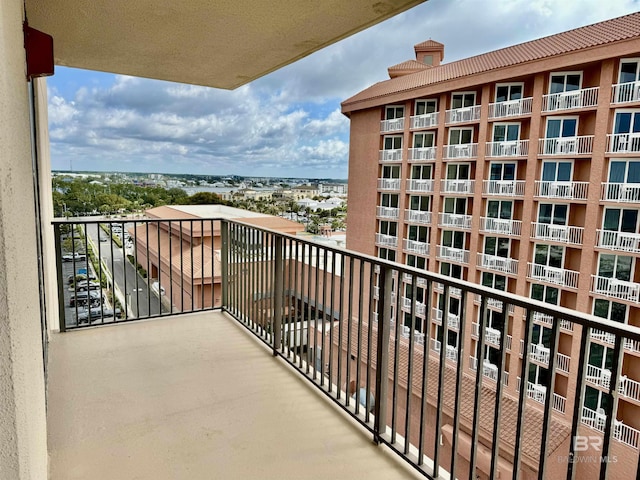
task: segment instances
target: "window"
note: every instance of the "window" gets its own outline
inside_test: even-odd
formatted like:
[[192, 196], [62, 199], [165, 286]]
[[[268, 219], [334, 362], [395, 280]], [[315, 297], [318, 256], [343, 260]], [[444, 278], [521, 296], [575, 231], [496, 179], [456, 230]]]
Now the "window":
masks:
[[424, 226], [420, 226], [410, 225], [408, 229], [408, 239], [414, 241], [425, 243], [429, 243], [429, 237], [430, 233], [429, 231], [429, 227]]
[[459, 265], [447, 263], [441, 263], [440, 268], [440, 273], [443, 275], [449, 276], [453, 278], [462, 279], [462, 267]]
[[426, 180], [428, 179], [432, 179], [432, 171], [433, 173], [432, 165], [413, 165], [411, 169], [411, 179], [422, 179]]
[[523, 91], [524, 85], [521, 83], [517, 84], [500, 84], [496, 85], [496, 102], [502, 102], [506, 101], [522, 99], [523, 97]]
[[613, 134], [634, 133], [640, 133], [640, 110], [617, 111], [615, 115], [614, 128]]
[[449, 129], [449, 144], [454, 145], [467, 144], [472, 143], [473, 139], [473, 128], [466, 128], [462, 129]]
[[516, 174], [516, 163], [497, 163], [495, 162], [490, 164], [490, 180], [499, 181], [510, 181], [515, 180]]
[[395, 262], [396, 258], [396, 251], [391, 249], [385, 248], [379, 248], [378, 251], [378, 256], [379, 258]]
[[393, 179], [399, 179], [401, 171], [400, 166], [391, 166], [385, 165], [383, 166], [382, 167], [382, 177], [380, 178]]
[[569, 91], [578, 90], [581, 88], [582, 72], [564, 72], [562, 73], [552, 73], [550, 79], [550, 86], [549, 93], [552, 94], [565, 92]]
[[385, 109], [385, 120], [390, 120], [402, 118], [404, 117], [404, 106], [386, 106]]
[[634, 209], [608, 208], [608, 207], [604, 209], [603, 224], [603, 230], [630, 233], [636, 233], [638, 226], [638, 210]]
[[549, 161], [544, 161], [542, 168], [542, 181], [548, 182], [567, 181], [571, 181], [572, 175], [572, 162], [562, 161], [557, 162]]
[[474, 106], [475, 104], [475, 92], [458, 92], [452, 94], [451, 101], [451, 108], [455, 109]]
[[419, 148], [434, 147], [434, 142], [435, 136], [433, 132], [428, 132], [424, 133], [414, 133], [413, 140], [413, 148]]
[[484, 254], [489, 255], [496, 256], [504, 258], [509, 258], [510, 254], [510, 241], [508, 238], [498, 237], [485, 237], [484, 246]]
[[640, 183], [640, 161], [611, 160], [609, 167], [609, 183]]
[[505, 201], [489, 200], [487, 203], [487, 217], [492, 218], [508, 219], [508, 220], [512, 219], [513, 205], [513, 201]]
[[577, 135], [577, 131], [578, 117], [555, 117], [547, 119], [546, 132], [545, 138], [562, 138], [573, 137]]
[[384, 150], [393, 150], [402, 149], [402, 136], [385, 136], [384, 139]]
[[415, 115], [423, 115], [435, 112], [437, 111], [437, 99], [431, 99], [429, 100], [416, 100], [415, 105]]
[[[585, 393], [584, 406], [595, 412], [602, 414], [610, 409], [611, 401], [611, 396], [599, 390], [588, 385], [585, 385]], [[604, 417], [597, 419], [596, 417], [595, 424], [604, 426]]]
[[615, 278], [615, 279], [628, 282], [631, 281], [631, 274], [633, 266], [633, 258], [628, 256], [605, 254], [599, 254], [598, 272], [598, 276], [606, 278]]
[[626, 323], [627, 315], [627, 306], [623, 304], [602, 299], [595, 299], [593, 306], [593, 315], [602, 318], [622, 323]]
[[382, 193], [381, 196], [380, 206], [384, 207], [397, 208], [398, 208], [399, 200], [399, 195], [397, 194], [392, 194]]
[[538, 223], [558, 225], [567, 225], [568, 217], [568, 205], [558, 204], [553, 204], [539, 203], [538, 219]]
[[380, 221], [379, 226], [379, 233], [382, 234], [392, 236], [397, 236], [397, 224], [396, 222], [386, 221]]
[[[529, 370], [528, 381], [533, 384], [547, 387], [549, 376], [548, 368], [543, 367], [530, 362], [529, 366]], [[535, 390], [534, 393], [535, 396]]]
[[555, 305], [558, 305], [559, 299], [559, 291], [557, 288], [549, 286], [537, 284], [531, 284], [531, 294], [530, 296], [532, 299]]
[[506, 291], [507, 281], [506, 277], [504, 276], [488, 272], [483, 272], [481, 280], [483, 286], [503, 291]]
[[433, 55], [424, 55], [423, 58], [423, 63], [427, 65], [432, 65], [433, 63]]
[[619, 79], [618, 83], [626, 83], [635, 82], [640, 79], [640, 59], [623, 59], [620, 63]]
[[548, 266], [554, 268], [563, 268], [563, 264], [565, 249], [564, 247], [560, 246], [541, 244], [535, 244], [534, 263], [538, 265]]
[[426, 270], [427, 268], [427, 260], [426, 258], [414, 255], [407, 255], [406, 260], [406, 265], [409, 266]]
[[444, 199], [444, 205], [443, 212], [446, 213], [465, 215], [467, 214], [467, 198], [453, 198], [449, 197]]
[[465, 245], [465, 238], [466, 236], [464, 232], [445, 230], [442, 233], [442, 245], [447, 247], [459, 249], [464, 249]]
[[519, 140], [520, 128], [520, 123], [506, 123], [504, 124], [494, 124], [493, 133], [493, 142], [515, 141]]
[[588, 362], [591, 365], [604, 370], [611, 370], [613, 363], [613, 350], [606, 347], [602, 345], [595, 343], [590, 343]]
[[431, 211], [431, 196], [410, 196], [409, 201], [409, 209], [414, 211], [418, 211], [427, 212]]
[[471, 167], [470, 164], [463, 164], [449, 163], [447, 165], [446, 178], [449, 179], [466, 180], [470, 179], [470, 171]]

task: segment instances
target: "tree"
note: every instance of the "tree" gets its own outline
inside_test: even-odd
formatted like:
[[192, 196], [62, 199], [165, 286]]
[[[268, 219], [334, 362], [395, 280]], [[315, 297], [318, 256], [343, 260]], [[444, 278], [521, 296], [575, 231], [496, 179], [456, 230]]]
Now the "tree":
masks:
[[222, 204], [226, 206], [227, 202], [223, 200], [220, 196], [214, 193], [210, 192], [198, 192], [193, 195], [187, 198], [185, 203], [195, 205], [218, 204]]

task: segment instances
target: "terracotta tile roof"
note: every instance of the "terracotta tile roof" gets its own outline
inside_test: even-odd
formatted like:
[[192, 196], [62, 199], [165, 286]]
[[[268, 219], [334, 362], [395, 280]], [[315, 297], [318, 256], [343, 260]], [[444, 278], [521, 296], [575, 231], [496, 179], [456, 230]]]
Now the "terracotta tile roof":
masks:
[[430, 39], [428, 40], [414, 45], [414, 48], [416, 51], [428, 49], [444, 49], [444, 44], [441, 43]]
[[525, 63], [638, 37], [640, 36], [640, 12], [624, 16], [531, 41], [454, 62], [449, 63], [408, 75], [377, 83], [343, 102], [342, 106], [343, 112], [357, 110], [357, 103], [439, 83], [458, 78]]
[[388, 68], [388, 73], [391, 78], [394, 78], [400, 75], [405, 75], [423, 70], [434, 67], [421, 63], [415, 60], [409, 60], [404, 62], [397, 64]]

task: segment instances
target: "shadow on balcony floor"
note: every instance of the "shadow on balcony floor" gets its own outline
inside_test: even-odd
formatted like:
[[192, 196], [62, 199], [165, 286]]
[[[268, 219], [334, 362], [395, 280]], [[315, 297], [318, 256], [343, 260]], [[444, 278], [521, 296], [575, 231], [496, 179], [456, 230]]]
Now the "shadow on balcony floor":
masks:
[[51, 480], [108, 480], [149, 479], [158, 480], [315, 478], [358, 478], [377, 479], [410, 478], [416, 474], [381, 447], [373, 446], [370, 438], [280, 360], [276, 359], [238, 324], [222, 313], [205, 313], [53, 335], [50, 346], [48, 416]]

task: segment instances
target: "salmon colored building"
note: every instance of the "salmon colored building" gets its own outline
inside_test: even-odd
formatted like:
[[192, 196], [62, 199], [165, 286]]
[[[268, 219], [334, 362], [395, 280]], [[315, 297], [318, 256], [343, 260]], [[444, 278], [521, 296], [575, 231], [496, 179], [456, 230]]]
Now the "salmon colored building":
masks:
[[[388, 68], [390, 79], [373, 85], [342, 103], [342, 112], [350, 118], [348, 249], [640, 327], [640, 33], [640, 12], [454, 62], [444, 63], [444, 45], [432, 40], [414, 46], [416, 58]], [[522, 352], [525, 319], [520, 308], [504, 314], [492, 304], [485, 334], [486, 352], [477, 352], [479, 303], [470, 301], [466, 308], [468, 332], [458, 332], [462, 304], [453, 292], [448, 306], [438, 292], [432, 300], [433, 309], [410, 315], [399, 300], [394, 314], [412, 339], [429, 343], [433, 357], [444, 347], [448, 364], [473, 378], [478, 368], [496, 385], [500, 337], [506, 338], [507, 360], [503, 376], [506, 396], [516, 399], [521, 388], [526, 390], [527, 409], [542, 411], [542, 404], [552, 394], [554, 423], [558, 431], [570, 432], [576, 389], [581, 338], [570, 323], [561, 324], [554, 392], [547, 392], [552, 317], [535, 315], [530, 351]], [[617, 461], [610, 471], [624, 479], [635, 475], [640, 444], [640, 344], [627, 341], [622, 347], [622, 371], [618, 395], [609, 395], [615, 337], [593, 330], [589, 340], [583, 405], [576, 407], [586, 436], [603, 434], [606, 402], [615, 402], [614, 449]], [[520, 378], [523, 354], [530, 358], [528, 378]], [[596, 464], [578, 466], [588, 479], [600, 466]], [[465, 359], [457, 356], [459, 338], [464, 342]], [[448, 317], [449, 330], [441, 331], [443, 311]], [[418, 289], [418, 304], [425, 304], [424, 292]], [[403, 299], [412, 294], [400, 284]], [[557, 442], [569, 442], [565, 432]]]

